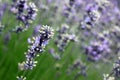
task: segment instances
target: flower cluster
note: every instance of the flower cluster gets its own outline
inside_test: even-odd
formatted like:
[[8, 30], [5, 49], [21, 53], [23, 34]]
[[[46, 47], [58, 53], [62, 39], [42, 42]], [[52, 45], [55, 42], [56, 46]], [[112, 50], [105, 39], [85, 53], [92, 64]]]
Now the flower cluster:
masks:
[[39, 56], [39, 54], [43, 52], [45, 47], [48, 43], [49, 39], [53, 36], [53, 29], [48, 26], [42, 26], [39, 31], [39, 32], [38, 36], [31, 38], [33, 39], [28, 39], [29, 47], [28, 51], [25, 53], [26, 57], [26, 61], [21, 63], [19, 63], [19, 66], [21, 70], [32, 69], [33, 69], [34, 66], [36, 66], [37, 61], [34, 61], [34, 58], [38, 56]]
[[110, 50], [109, 41], [108, 41], [103, 38], [100, 39], [103, 41], [96, 41], [90, 42], [92, 43], [88, 46], [86, 46], [85, 50], [85, 54], [87, 54], [88, 59], [92, 60], [93, 61], [97, 61], [101, 59], [102, 58], [107, 58], [109, 56]]
[[[28, 28], [30, 23], [32, 23], [33, 19], [34, 21], [37, 15], [37, 12], [38, 10], [34, 3], [30, 2], [29, 3], [28, 5], [27, 0], [17, 0], [19, 1], [15, 1], [12, 6], [11, 9], [12, 12], [16, 14], [16, 18], [20, 21], [25, 25], [25, 26], [26, 27], [21, 30], [26, 29]], [[19, 28], [18, 27], [18, 29], [19, 29]], [[17, 31], [17, 30], [16, 29], [16, 31]]]
[[[78, 34], [81, 41], [82, 46], [85, 46], [87, 43], [88, 47], [87, 45], [83, 50], [85, 50], [85, 52], [83, 53], [87, 54], [88, 59], [92, 60], [93, 61], [97, 61], [103, 58], [107, 59], [112, 57], [119, 52], [119, 45], [118, 41], [119, 41], [118, 35], [120, 32], [119, 23], [118, 25], [118, 20], [115, 20], [119, 18], [116, 16], [120, 15], [119, 13], [119, 9], [110, 4], [109, 5], [105, 4], [105, 2], [95, 0], [97, 1], [95, 1], [93, 0], [93, 3], [89, 4], [85, 7], [85, 11], [83, 16], [83, 20], [80, 20], [78, 27], [78, 31], [77, 36]], [[115, 9], [115, 11], [111, 11], [111, 9]], [[114, 14], [111, 19], [110, 15], [111, 15]], [[112, 25], [108, 25], [112, 23], [113, 23]]]
[[[13, 29], [11, 30], [17, 33], [25, 31], [30, 27], [32, 22], [34, 21], [39, 19], [39, 23], [32, 24], [34, 25], [39, 25], [37, 26], [32, 28], [31, 31], [33, 30], [32, 38], [28, 38], [28, 49], [25, 53], [25, 60], [22, 62], [17, 64], [22, 72], [23, 69], [24, 74], [26, 77], [32, 74], [26, 75], [26, 71], [29, 70], [33, 70], [37, 63], [36, 58], [44, 52], [45, 48], [47, 45], [49, 41], [53, 36], [53, 29], [48, 26], [42, 26], [37, 24], [48, 24], [61, 26], [57, 28], [55, 36], [53, 43], [50, 47], [49, 53], [50, 53], [55, 60], [52, 64], [56, 64], [55, 68], [59, 70], [58, 72], [66, 69], [66, 67], [68, 71], [67, 72], [69, 76], [73, 75], [74, 79], [75, 80], [81, 75], [85, 76], [87, 75], [86, 71], [89, 66], [91, 67], [90, 63], [86, 61], [90, 61], [94, 62], [96, 69], [102, 65], [96, 64], [95, 63], [103, 62], [109, 62], [109, 63], [116, 58], [120, 52], [120, 42], [119, 44], [120, 38], [120, 11], [116, 5], [114, 4], [112, 0], [66, 0], [62, 1], [58, 0], [34, 0], [35, 4], [30, 1], [26, 0], [13, 0], [13, 3], [10, 9], [11, 12], [15, 15], [17, 20], [12, 24], [12, 20], [9, 22], [5, 23], [5, 19], [2, 19], [7, 15], [6, 13], [4, 17], [4, 12], [8, 12], [7, 10], [5, 11], [5, 7], [7, 6], [0, 3], [0, 22], [5, 25], [5, 31], [3, 34], [4, 25], [3, 27], [0, 23], [0, 34], [2, 33], [1, 37], [3, 37], [4, 43], [7, 44], [9, 40], [12, 41], [12, 43], [8, 44], [12, 46], [13, 42], [10, 35], [11, 29], [9, 33], [6, 31], [10, 29], [10, 27], [7, 28], [6, 25], [12, 26], [15, 22], [19, 24]], [[118, 80], [120, 77], [120, 57], [114, 64], [114, 66], [112, 70], [112, 73], [104, 75], [104, 80]], [[19, 80], [26, 80], [25, 76], [20, 76], [16, 78]], [[37, 14], [38, 10], [36, 6], [37, 5], [40, 10], [40, 16], [36, 19]], [[3, 46], [1, 50], [1, 51], [10, 50], [11, 48], [5, 49], [7, 48]], [[77, 60], [72, 64], [70, 64], [70, 61], [75, 61], [73, 60], [77, 58], [76, 57], [80, 59], [82, 59], [81, 60]], [[84, 61], [85, 60], [88, 65], [86, 66], [83, 62], [82, 64], [82, 60]], [[67, 63], [71, 65], [67, 68], [67, 64]], [[74, 44], [75, 43], [70, 44], [70, 42], [77, 42]], [[67, 61], [59, 61], [61, 60], [65, 60]], [[69, 54], [71, 53], [71, 50], [73, 54]], [[65, 74], [61, 74], [59, 75], [63, 75]], [[60, 62], [60, 65], [59, 63], [55, 63]], [[56, 75], [58, 76], [59, 73]], [[80, 54], [83, 53], [85, 54]], [[50, 71], [52, 70], [47, 70]], [[59, 78], [62, 79], [64, 78]]]
[[65, 24], [63, 24], [58, 30], [58, 34], [56, 40], [55, 38], [55, 43], [57, 46], [60, 52], [63, 52], [65, 47], [66, 47], [70, 40], [71, 41], [77, 41], [77, 39], [75, 35], [73, 34], [68, 33], [69, 26]]
[[83, 18], [83, 22], [82, 20], [80, 24], [82, 29], [87, 29], [88, 30], [89, 29], [90, 31], [91, 27], [93, 27], [95, 25], [95, 21], [96, 23], [99, 19], [101, 15], [99, 9], [100, 6], [96, 3], [91, 4], [93, 5], [87, 5], [86, 9], [86, 13]]
[[86, 72], [87, 68], [86, 65], [79, 60], [75, 60], [75, 62], [70, 66], [69, 67], [67, 72], [69, 76], [71, 74], [74, 72], [76, 72], [74, 79], [75, 77], [75, 79], [79, 77], [81, 75], [86, 76], [87, 75]]
[[[85, 54], [89, 55], [88, 54], [90, 55], [88, 56], [94, 56], [94, 59], [96, 55], [97, 56], [99, 56], [99, 60], [96, 56], [96, 60], [97, 58], [99, 61], [101, 55], [101, 58], [104, 58], [109, 59], [115, 56], [114, 54], [118, 54], [119, 53], [119, 49], [120, 47], [118, 41], [119, 43], [119, 38], [120, 28], [118, 26], [114, 26], [114, 27], [107, 30], [104, 30], [100, 33], [95, 32], [94, 35], [91, 36], [93, 36], [92, 41], [89, 40], [90, 44], [90, 45], [85, 47]], [[100, 50], [98, 50], [102, 48], [103, 49], [102, 53]], [[94, 47], [98, 48], [96, 49], [92, 48]], [[91, 38], [87, 38], [89, 39]]]

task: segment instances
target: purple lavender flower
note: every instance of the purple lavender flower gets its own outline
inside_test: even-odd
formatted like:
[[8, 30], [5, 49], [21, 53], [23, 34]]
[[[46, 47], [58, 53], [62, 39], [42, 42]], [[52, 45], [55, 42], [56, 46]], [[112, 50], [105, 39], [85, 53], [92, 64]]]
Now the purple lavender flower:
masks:
[[72, 6], [73, 6], [73, 5], [75, 2], [75, 0], [69, 0], [69, 5]]
[[87, 68], [86, 65], [79, 60], [75, 60], [75, 62], [70, 66], [69, 67], [67, 72], [68, 74], [69, 75], [76, 71], [76, 73], [74, 77], [74, 80], [75, 80], [81, 75], [86, 76], [87, 75], [86, 72]]
[[40, 55], [38, 54], [43, 52], [45, 47], [48, 43], [49, 39], [53, 36], [53, 29], [48, 26], [42, 26], [39, 31], [39, 33], [35, 38], [34, 36], [31, 40], [30, 38], [28, 39], [29, 47], [28, 45], [29, 48], [27, 52], [25, 53], [26, 57], [26, 61], [22, 63], [19, 63], [19, 66], [21, 70], [28, 69], [33, 69], [34, 66], [35, 68], [37, 61], [34, 61], [34, 58]]
[[63, 37], [62, 36], [67, 33], [69, 26], [65, 24], [63, 24], [57, 31], [58, 33], [57, 38], [55, 40], [55, 44], [58, 45], [60, 39], [61, 40]]
[[106, 54], [107, 56], [110, 52], [110, 47], [108, 43], [108, 41], [107, 43], [104, 39], [103, 41], [99, 42], [101, 41], [96, 41], [91, 43], [90, 45], [86, 47], [85, 52], [87, 54], [88, 58], [89, 59], [93, 61], [97, 61], [105, 57], [107, 57]]
[[32, 23], [35, 19], [36, 18], [38, 9], [37, 8], [34, 3], [30, 2], [29, 3], [28, 5], [27, 0], [19, 0], [15, 2], [14, 3], [11, 8], [11, 11], [16, 14], [16, 18], [20, 21], [24, 23], [25, 26], [23, 26], [22, 31], [25, 31], [23, 30], [28, 28], [30, 23]]
[[69, 27], [67, 24], [62, 24], [60, 28], [57, 30], [58, 34], [56, 40], [55, 38], [55, 43], [57, 46], [59, 51], [62, 52], [64, 51], [64, 49], [70, 41], [77, 41], [77, 39], [75, 35], [74, 34], [70, 34], [68, 31]]
[[83, 22], [87, 24], [85, 25], [88, 25], [93, 26], [96, 20], [97, 22], [100, 17], [100, 13], [98, 9], [99, 5], [95, 4], [91, 4], [93, 5], [88, 5], [86, 8], [87, 15], [84, 16], [84, 18]]

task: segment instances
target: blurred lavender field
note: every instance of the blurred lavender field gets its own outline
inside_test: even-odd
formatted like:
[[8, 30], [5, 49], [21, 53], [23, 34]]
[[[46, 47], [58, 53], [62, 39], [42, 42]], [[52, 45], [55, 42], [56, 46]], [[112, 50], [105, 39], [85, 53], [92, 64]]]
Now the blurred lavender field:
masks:
[[0, 0], [0, 80], [120, 80], [120, 22], [120, 0]]

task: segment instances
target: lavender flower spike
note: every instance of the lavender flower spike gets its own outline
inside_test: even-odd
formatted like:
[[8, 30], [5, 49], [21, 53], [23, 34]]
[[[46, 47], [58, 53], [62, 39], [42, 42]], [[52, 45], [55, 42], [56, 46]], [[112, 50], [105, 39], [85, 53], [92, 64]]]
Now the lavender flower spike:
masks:
[[48, 43], [49, 39], [52, 38], [53, 34], [53, 29], [48, 26], [42, 26], [39, 31], [39, 34], [31, 39], [29, 37], [28, 41], [29, 45], [28, 47], [28, 51], [24, 54], [26, 55], [26, 60], [23, 62], [18, 64], [20, 69], [20, 70], [24, 70], [28, 69], [32, 70], [34, 66], [35, 68], [37, 61], [33, 61], [35, 60], [33, 59], [41, 54], [38, 54], [43, 52], [45, 47]]

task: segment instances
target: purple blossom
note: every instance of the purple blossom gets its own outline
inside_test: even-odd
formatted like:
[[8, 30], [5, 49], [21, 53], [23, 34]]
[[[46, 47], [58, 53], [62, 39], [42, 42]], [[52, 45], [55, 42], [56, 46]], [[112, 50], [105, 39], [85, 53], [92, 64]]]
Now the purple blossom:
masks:
[[29, 37], [28, 41], [29, 45], [28, 48], [29, 48], [27, 52], [25, 53], [26, 57], [26, 61], [22, 63], [19, 63], [19, 66], [21, 70], [28, 69], [33, 69], [33, 67], [35, 67], [37, 62], [35, 61], [34, 60], [35, 56], [36, 57], [40, 55], [38, 54], [43, 52], [45, 47], [48, 43], [49, 39], [53, 36], [53, 29], [48, 26], [42, 26], [39, 31], [39, 34], [31, 39]]
[[109, 54], [110, 50], [109, 44], [108, 44], [104, 41], [100, 42], [96, 41], [94, 42], [93, 42], [88, 46], [85, 48], [85, 54], [87, 54], [88, 58], [89, 59], [93, 61], [97, 61], [105, 57], [104, 55], [105, 55]]
[[68, 75], [69, 75], [76, 71], [76, 73], [74, 77], [74, 80], [76, 80], [80, 75], [87, 76], [86, 72], [87, 68], [85, 64], [79, 60], [75, 60], [73, 64], [69, 66], [68, 70], [67, 71]]
[[30, 26], [28, 25], [33, 22], [36, 18], [38, 9], [37, 8], [34, 3], [30, 2], [28, 4], [27, 0], [19, 0], [15, 2], [14, 3], [11, 8], [10, 10], [15, 14], [16, 14], [16, 18], [20, 21], [24, 23], [25, 27], [24, 25], [22, 29], [24, 29], [21, 31], [25, 31], [23, 30], [26, 29]]

